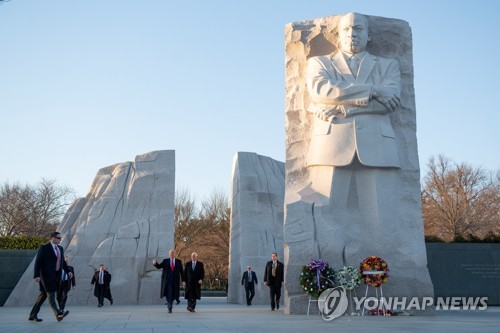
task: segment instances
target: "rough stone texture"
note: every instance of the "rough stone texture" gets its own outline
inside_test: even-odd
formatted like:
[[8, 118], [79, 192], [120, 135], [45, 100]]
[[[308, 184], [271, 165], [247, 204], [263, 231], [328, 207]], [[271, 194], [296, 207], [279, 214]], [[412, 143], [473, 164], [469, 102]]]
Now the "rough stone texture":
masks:
[[[310, 183], [310, 174], [305, 162], [311, 136], [312, 115], [306, 111], [309, 100], [306, 84], [306, 60], [313, 56], [330, 54], [336, 50], [337, 26], [339, 15], [292, 23], [286, 26], [286, 115], [286, 171], [284, 240], [285, 262], [285, 314], [303, 314], [307, 312], [308, 296], [300, 291], [299, 277], [302, 266], [312, 259], [322, 258], [337, 270], [344, 264], [358, 266], [363, 259], [372, 255], [378, 255], [387, 261], [391, 269], [389, 281], [383, 286], [384, 296], [433, 296], [433, 290], [428, 271], [421, 213], [420, 190], [420, 175], [416, 137], [416, 116], [413, 80], [412, 47], [411, 29], [406, 21], [380, 17], [368, 16], [372, 40], [368, 45], [367, 51], [375, 55], [395, 59], [399, 62], [401, 73], [401, 94], [402, 104], [398, 110], [391, 114], [391, 122], [396, 134], [401, 169], [393, 171], [394, 184], [386, 189], [385, 194], [396, 200], [389, 211], [376, 212], [379, 220], [378, 241], [364, 224], [369, 218], [363, 213], [346, 211], [342, 216], [332, 214], [328, 206], [317, 207], [301, 198], [301, 191]], [[365, 285], [357, 289], [358, 295], [364, 295]], [[369, 296], [375, 292], [370, 290]]]
[[246, 271], [246, 265], [250, 264], [259, 282], [255, 289], [255, 296], [251, 304], [270, 304], [268, 287], [264, 286], [262, 281], [264, 273], [265, 265], [271, 258], [272, 252], [277, 252], [279, 260], [283, 261], [283, 226], [284, 178], [285, 166], [283, 162], [279, 162], [270, 158], [247, 152], [237, 152], [234, 157], [232, 174], [230, 255], [229, 276], [228, 302], [246, 304], [245, 291], [241, 283], [242, 274]]
[[[66, 213], [60, 228], [62, 239], [61, 245], [65, 248], [65, 255], [70, 258], [70, 263], [75, 269], [77, 289], [68, 297], [68, 305], [76, 305], [97, 304], [90, 282], [93, 274], [100, 264], [104, 264], [112, 275], [111, 290], [115, 304], [160, 304], [160, 272], [150, 263], [153, 258], [166, 258], [169, 249], [174, 247], [174, 203], [175, 181], [175, 152], [170, 150], [152, 152], [136, 156], [135, 161], [116, 164], [99, 170], [86, 197], [76, 200]], [[25, 306], [32, 305], [38, 292], [38, 284], [33, 282], [33, 261], [6, 302], [6, 306]]]

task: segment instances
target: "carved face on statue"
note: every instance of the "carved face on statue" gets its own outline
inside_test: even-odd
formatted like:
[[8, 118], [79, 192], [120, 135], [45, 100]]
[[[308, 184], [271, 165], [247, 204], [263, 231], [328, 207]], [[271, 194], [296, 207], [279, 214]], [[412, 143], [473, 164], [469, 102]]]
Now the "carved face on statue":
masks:
[[339, 35], [340, 47], [342, 51], [350, 54], [354, 54], [365, 51], [367, 44], [370, 39], [367, 18], [363, 15], [355, 13], [350, 13], [345, 15], [340, 19], [339, 26]]

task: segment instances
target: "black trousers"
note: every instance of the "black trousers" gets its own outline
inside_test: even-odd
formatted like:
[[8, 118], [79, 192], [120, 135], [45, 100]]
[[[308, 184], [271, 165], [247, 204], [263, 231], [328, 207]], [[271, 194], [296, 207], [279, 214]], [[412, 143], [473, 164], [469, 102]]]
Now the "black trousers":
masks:
[[65, 307], [65, 306], [67, 299], [69, 286], [71, 282], [69, 281], [71, 280], [65, 280], [67, 281], [62, 281], [57, 292], [57, 300], [59, 307], [61, 310], [62, 311]]
[[98, 300], [98, 304], [102, 306], [103, 304], [106, 289], [104, 284], [99, 284], [98, 282], [97, 286], [98, 296], [97, 295]]
[[246, 297], [247, 305], [250, 305], [252, 300], [253, 299], [255, 294], [255, 290], [254, 283], [252, 282], [248, 283], [247, 283], [246, 287], [245, 285]]
[[276, 306], [279, 306], [279, 303], [281, 295], [281, 284], [279, 285], [278, 286], [272, 283], [270, 284], [269, 284], [271, 303], [271, 308], [274, 309], [275, 309]]
[[196, 303], [197, 299], [195, 298], [188, 298], [187, 307], [189, 307], [193, 309], [194, 310], [196, 306]]
[[168, 281], [166, 286], [167, 290], [166, 301], [167, 299], [167, 305], [168, 309], [172, 309], [173, 299], [173, 282], [169, 281]]
[[39, 312], [41, 307], [46, 299], [48, 298], [49, 300], [49, 304], [55, 316], [57, 316], [60, 312], [58, 306], [57, 308], [56, 299], [56, 292], [47, 292], [44, 290], [40, 290], [40, 292], [30, 313], [30, 318], [32, 318], [36, 317]]

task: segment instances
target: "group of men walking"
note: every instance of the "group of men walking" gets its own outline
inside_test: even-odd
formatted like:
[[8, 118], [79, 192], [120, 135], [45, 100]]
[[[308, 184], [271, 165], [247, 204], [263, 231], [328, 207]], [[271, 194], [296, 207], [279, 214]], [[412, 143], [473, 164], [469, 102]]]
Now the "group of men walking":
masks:
[[[272, 252], [272, 259], [266, 263], [264, 274], [264, 284], [270, 288], [271, 310], [279, 309], [279, 306], [281, 294], [281, 289], [284, 279], [284, 264], [278, 260], [277, 252]], [[251, 270], [251, 266], [247, 266], [247, 271], [242, 274], [241, 284], [245, 287], [247, 307], [252, 305], [252, 301], [255, 295], [255, 285], [259, 283], [255, 272]]]
[[[34, 272], [34, 279], [39, 285], [40, 292], [30, 313], [29, 321], [41, 322], [42, 318], [38, 318], [38, 314], [43, 303], [48, 298], [50, 306], [57, 320], [61, 322], [69, 313], [65, 308], [68, 291], [76, 287], [74, 269], [65, 257], [63, 248], [59, 245], [61, 237], [59, 232], [52, 232], [50, 241], [39, 248], [35, 261]], [[198, 256], [196, 252], [191, 253], [191, 260], [183, 266], [182, 261], [176, 258], [175, 250], [169, 250], [169, 256], [160, 263], [154, 258], [152, 264], [158, 269], [162, 269], [160, 297], [166, 297], [168, 313], [172, 313], [173, 303], [175, 299], [179, 305], [180, 289], [181, 283], [185, 290], [184, 297], [187, 301], [187, 311], [195, 312], [197, 301], [201, 299], [201, 288], [205, 275], [204, 264], [198, 260]], [[284, 269], [283, 263], [277, 260], [277, 253], [273, 253], [271, 261], [267, 262], [264, 275], [264, 284], [270, 288], [271, 310], [279, 309], [279, 305], [283, 281]], [[111, 274], [105, 269], [104, 265], [100, 265], [92, 278], [91, 283], [95, 285], [94, 294], [98, 300], [98, 307], [103, 307], [104, 298], [108, 299], [112, 306], [113, 300], [110, 290]], [[245, 286], [247, 305], [250, 306], [255, 293], [255, 286], [258, 282], [256, 275], [248, 265], [247, 270], [243, 275], [241, 283]]]
[[[69, 259], [64, 256], [64, 248], [60, 245], [61, 237], [60, 232], [52, 232], [50, 242], [40, 246], [36, 256], [34, 268], [34, 281], [39, 284], [39, 293], [28, 318], [30, 321], [39, 322], [44, 321], [37, 316], [41, 307], [47, 298], [57, 321], [62, 321], [70, 312], [65, 310], [68, 293], [71, 289], [76, 287], [76, 282], [74, 268], [69, 265]], [[98, 299], [99, 307], [103, 306], [103, 299], [108, 298], [113, 305], [110, 289], [111, 275], [105, 270], [104, 265], [100, 265], [99, 269], [93, 276], [91, 283], [95, 285], [94, 294]]]
[[201, 286], [203, 282], [205, 273], [203, 263], [198, 261], [198, 256], [196, 252], [191, 253], [191, 261], [187, 262], [184, 267], [181, 260], [177, 259], [175, 256], [176, 254], [174, 250], [169, 250], [169, 258], [164, 259], [160, 264], [154, 258], [152, 262], [157, 269], [163, 269], [161, 279], [161, 290], [160, 297], [166, 297], [167, 303], [168, 313], [172, 313], [172, 305], [174, 300], [178, 300], [180, 296], [180, 289], [181, 281], [185, 291], [184, 299], [187, 299], [187, 310], [190, 312], [195, 312], [197, 300], [201, 300]]

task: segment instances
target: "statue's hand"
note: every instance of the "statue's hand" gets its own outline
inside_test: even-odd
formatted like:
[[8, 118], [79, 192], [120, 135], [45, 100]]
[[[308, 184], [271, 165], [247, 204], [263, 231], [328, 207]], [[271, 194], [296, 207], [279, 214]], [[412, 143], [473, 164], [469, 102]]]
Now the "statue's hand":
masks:
[[386, 109], [390, 112], [396, 111], [400, 104], [400, 99], [399, 95], [391, 89], [381, 86], [373, 86], [372, 97], [379, 102], [384, 105]]
[[315, 115], [320, 119], [327, 122], [331, 122], [332, 118], [336, 118], [337, 115], [341, 113], [335, 106], [326, 106], [319, 109], [321, 110], [316, 111]]

